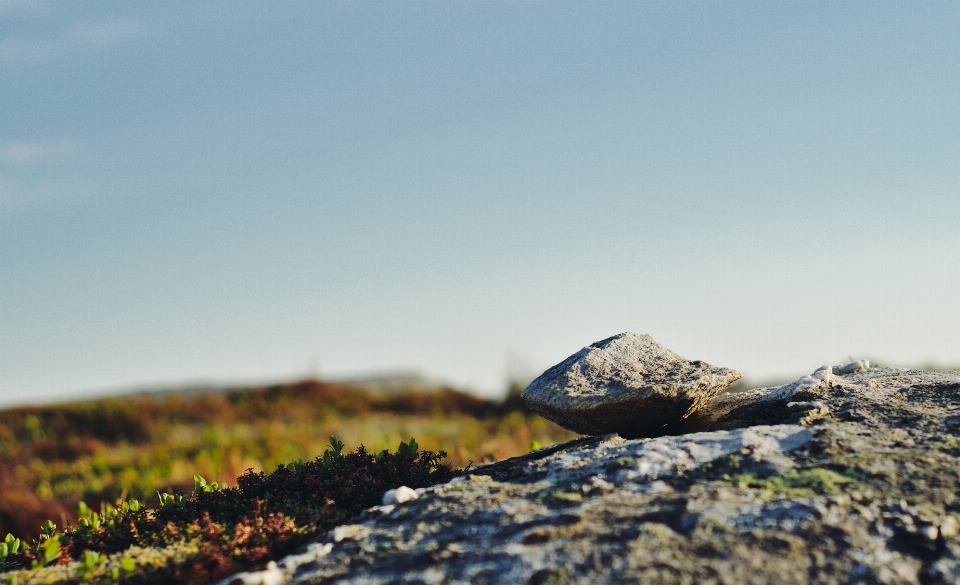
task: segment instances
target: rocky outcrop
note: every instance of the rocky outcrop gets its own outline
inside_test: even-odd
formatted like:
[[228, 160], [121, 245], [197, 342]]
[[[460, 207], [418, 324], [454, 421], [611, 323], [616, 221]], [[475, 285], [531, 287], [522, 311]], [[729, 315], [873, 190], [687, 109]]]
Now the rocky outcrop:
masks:
[[859, 371], [825, 368], [792, 384], [714, 399], [689, 424], [699, 432], [632, 441], [611, 435], [587, 438], [477, 468], [447, 484], [416, 491], [417, 498], [376, 508], [266, 570], [233, 578], [233, 583], [362, 584], [411, 583], [911, 583], [939, 584], [960, 583], [960, 374], [882, 368]]
[[794, 398], [801, 392], [804, 397], [822, 386], [831, 384], [835, 379], [832, 373], [833, 368], [824, 365], [810, 375], [802, 377], [793, 383], [773, 388], [764, 388], [738, 393], [726, 393], [714, 398], [683, 421], [683, 433], [690, 433], [708, 430], [731, 429], [763, 424], [775, 424], [787, 422], [796, 422], [805, 417], [810, 417], [816, 413], [826, 414], [825, 406], [820, 401], [798, 401]]
[[650, 437], [678, 433], [683, 419], [722, 392], [741, 376], [736, 370], [712, 366], [701, 361], [689, 361], [659, 344], [652, 336], [623, 333], [595, 343], [579, 351], [545, 372], [531, 383], [522, 395], [527, 405], [541, 416], [578, 433], [594, 435], [617, 433], [626, 438]]

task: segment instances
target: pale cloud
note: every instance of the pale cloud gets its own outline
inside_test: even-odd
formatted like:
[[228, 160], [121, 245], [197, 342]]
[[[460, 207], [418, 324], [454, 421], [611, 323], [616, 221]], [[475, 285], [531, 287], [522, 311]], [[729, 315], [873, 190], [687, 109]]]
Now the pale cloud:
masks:
[[8, 39], [0, 42], [0, 61], [11, 63], [33, 63], [47, 60], [55, 56], [57, 52], [57, 48], [56, 44], [48, 40], [12, 39]]
[[90, 22], [77, 25], [72, 28], [70, 38], [82, 46], [90, 46], [101, 49], [110, 47], [136, 37], [144, 27], [140, 21], [129, 19], [115, 19], [105, 22]]
[[17, 180], [0, 174], [0, 213], [5, 213], [32, 208], [46, 204], [67, 203], [91, 197], [94, 192], [88, 185], [79, 180], [67, 179]]
[[0, 0], [0, 13], [20, 12], [38, 14], [45, 14], [49, 12], [49, 3], [44, 0]]
[[76, 158], [80, 151], [80, 143], [73, 138], [63, 137], [54, 139], [32, 140], [14, 140], [0, 141], [0, 212], [8, 212], [36, 207], [41, 205], [72, 202], [89, 198], [95, 193], [88, 182], [72, 176], [67, 161]]
[[49, 60], [70, 52], [89, 50], [107, 50], [137, 37], [145, 27], [140, 20], [119, 18], [102, 22], [86, 22], [74, 25], [58, 35], [45, 38], [9, 38], [0, 42], [0, 62], [11, 64], [20, 63], [35, 63]]
[[35, 166], [51, 160], [61, 160], [73, 157], [79, 149], [76, 140], [65, 138], [48, 140], [20, 140], [0, 141], [0, 162], [16, 167]]

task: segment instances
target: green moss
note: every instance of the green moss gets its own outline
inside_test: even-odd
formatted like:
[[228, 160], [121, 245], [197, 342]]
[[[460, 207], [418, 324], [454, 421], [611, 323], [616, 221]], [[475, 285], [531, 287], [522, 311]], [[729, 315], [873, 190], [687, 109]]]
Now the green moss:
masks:
[[640, 524], [639, 530], [659, 539], [664, 540], [676, 538], [678, 536], [676, 532], [668, 526], [664, 524], [656, 522], [644, 522]]
[[697, 528], [709, 536], [716, 534], [724, 534], [730, 531], [733, 527], [732, 525], [721, 522], [713, 518], [707, 517], [703, 517], [698, 521]]
[[620, 469], [629, 468], [635, 466], [637, 462], [635, 458], [627, 456], [628, 457], [622, 457], [611, 463], [606, 466], [606, 471], [613, 472]]
[[953, 450], [960, 448], [960, 437], [948, 435], [937, 441], [929, 441], [925, 443], [925, 446], [930, 449]]
[[550, 568], [536, 571], [531, 577], [529, 581], [530, 585], [559, 585], [569, 582], [569, 576], [567, 571], [561, 568]]
[[741, 488], [748, 488], [771, 492], [773, 494], [783, 494], [791, 496], [832, 495], [839, 493], [837, 485], [851, 483], [856, 479], [825, 468], [813, 468], [778, 476], [759, 478], [752, 473], [739, 474], [732, 477], [730, 481]]
[[562, 502], [580, 502], [584, 499], [582, 493], [575, 491], [565, 491], [559, 490], [550, 493], [551, 499]]
[[535, 502], [548, 505], [558, 505], [582, 502], [584, 498], [583, 494], [580, 489], [580, 485], [576, 483], [569, 483], [555, 484], [543, 483], [534, 485], [540, 489], [533, 493], [531, 499]]
[[701, 465], [697, 468], [697, 472], [708, 474], [716, 473], [726, 471], [737, 468], [741, 465], [742, 458], [732, 454], [727, 454], [705, 463]]

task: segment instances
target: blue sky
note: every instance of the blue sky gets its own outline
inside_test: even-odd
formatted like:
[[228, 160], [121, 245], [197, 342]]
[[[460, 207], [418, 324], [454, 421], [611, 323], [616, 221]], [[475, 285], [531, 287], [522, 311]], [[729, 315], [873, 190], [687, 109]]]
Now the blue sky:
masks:
[[954, 3], [574, 2], [321, 3], [317, 2], [0, 2], [0, 405], [199, 382], [224, 383], [409, 371], [484, 393], [500, 392], [509, 376], [532, 376], [585, 345], [621, 331], [650, 333], [681, 355], [739, 369], [752, 381], [807, 373], [823, 363], [866, 357], [896, 365], [960, 363], [960, 9]]

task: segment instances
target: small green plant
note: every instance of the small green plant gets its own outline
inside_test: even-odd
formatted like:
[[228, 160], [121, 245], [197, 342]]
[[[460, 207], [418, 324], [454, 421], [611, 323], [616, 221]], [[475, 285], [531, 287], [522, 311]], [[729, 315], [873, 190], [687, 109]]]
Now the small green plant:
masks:
[[123, 557], [119, 567], [114, 566], [111, 569], [110, 575], [112, 583], [118, 583], [120, 579], [121, 575], [126, 576], [133, 575], [136, 569], [136, 564], [134, 559], [130, 557]]
[[330, 446], [332, 450], [328, 449], [324, 450], [321, 459], [322, 463], [325, 468], [330, 468], [335, 458], [340, 457], [344, 444], [335, 436], [330, 436]]
[[207, 484], [206, 480], [201, 476], [196, 474], [193, 476], [194, 480], [194, 493], [197, 494], [214, 492], [218, 490], [219, 486], [218, 482]]
[[7, 558], [12, 555], [16, 555], [19, 551], [21, 544], [20, 538], [15, 538], [13, 535], [8, 533], [3, 542], [0, 542], [0, 568], [7, 564]]
[[106, 559], [105, 555], [88, 549], [84, 551], [83, 555], [81, 559], [81, 564], [78, 573], [82, 580], [88, 580], [99, 567], [103, 564]]
[[141, 509], [141, 505], [139, 501], [135, 499], [132, 499], [127, 501], [123, 501], [121, 500], [119, 504], [120, 508], [120, 512], [124, 514], [131, 512], [137, 513]]
[[298, 458], [297, 460], [287, 463], [285, 467], [289, 470], [295, 473], [301, 473], [306, 467], [306, 462], [302, 458]]
[[[30, 568], [34, 569], [48, 565], [60, 557], [61, 545], [59, 538], [54, 538], [51, 533], [46, 539], [42, 541], [37, 548], [38, 557], [32, 563]], [[47, 524], [52, 524], [49, 520]]]
[[40, 539], [48, 539], [54, 535], [56, 531], [56, 524], [51, 521], [52, 520], [48, 520], [41, 526], [41, 530]]
[[86, 528], [90, 528], [94, 530], [100, 528], [103, 523], [103, 517], [95, 511], [91, 510], [85, 502], [81, 501], [77, 504], [78, 516], [78, 523], [80, 527]]
[[401, 442], [397, 450], [397, 454], [403, 457], [415, 457], [419, 449], [418, 443], [412, 437], [408, 443]]
[[174, 494], [157, 492], [159, 500], [159, 506], [161, 507], [182, 505], [186, 500], [184, 495], [175, 495]]
[[344, 447], [344, 443], [336, 436], [334, 435], [330, 437], [330, 445], [336, 455], [340, 455]]

